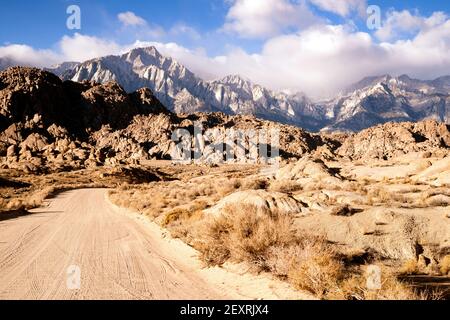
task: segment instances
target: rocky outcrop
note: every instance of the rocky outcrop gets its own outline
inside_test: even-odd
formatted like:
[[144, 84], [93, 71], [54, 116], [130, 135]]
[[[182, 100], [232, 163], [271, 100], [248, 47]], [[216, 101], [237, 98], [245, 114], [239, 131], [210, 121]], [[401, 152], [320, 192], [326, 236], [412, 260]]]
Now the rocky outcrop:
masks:
[[[3, 166], [33, 171], [58, 170], [124, 162], [132, 162], [149, 158], [146, 148], [153, 137], [149, 134], [146, 139], [130, 136], [130, 131], [139, 136], [139, 131], [126, 130], [138, 115], [147, 118], [140, 123], [152, 123], [152, 117], [164, 116], [169, 117], [169, 113], [149, 89], [141, 89], [128, 95], [117, 83], [111, 82], [103, 85], [88, 82], [76, 83], [69, 81], [63, 82], [53, 74], [38, 69], [14, 67], [0, 73], [0, 154], [3, 159]], [[159, 128], [152, 127], [154, 132], [159, 132]], [[121, 134], [126, 135], [121, 139]]]
[[422, 151], [429, 152], [450, 153], [450, 127], [446, 125], [433, 120], [416, 123], [409, 122], [403, 123], [389, 123], [368, 129], [349, 137], [337, 151], [338, 154], [353, 159], [388, 159], [406, 154], [412, 152], [418, 152]]
[[[125, 163], [137, 163], [151, 159], [170, 159], [176, 146], [171, 137], [175, 130], [182, 129], [192, 134], [196, 125], [201, 127], [205, 135], [215, 132], [214, 139], [210, 140], [208, 145], [218, 145], [226, 142], [228, 129], [261, 132], [279, 131], [280, 140], [280, 156], [287, 158], [298, 158], [323, 146], [332, 147], [330, 140], [307, 132], [299, 128], [262, 120], [252, 116], [232, 116], [221, 113], [171, 114], [147, 87], [129, 94], [114, 81], [103, 84], [85, 81], [80, 83], [69, 81], [64, 82], [50, 73], [36, 69], [15, 67], [0, 73], [0, 155], [3, 167], [22, 169], [32, 171], [65, 170], [102, 165], [117, 165]], [[246, 148], [236, 144], [237, 152], [247, 153]]]
[[269, 212], [283, 214], [300, 215], [304, 212], [307, 212], [305, 204], [284, 193], [270, 192], [263, 190], [249, 190], [247, 191], [240, 191], [232, 194], [224, 198], [215, 206], [205, 211], [205, 213], [213, 215], [220, 215], [227, 206], [232, 205], [242, 206], [247, 205], [257, 209], [256, 214], [263, 215]]
[[276, 179], [282, 181], [293, 181], [303, 185], [313, 182], [319, 182], [325, 185], [329, 186], [342, 184], [342, 177], [331, 169], [320, 159], [310, 156], [305, 156], [300, 160], [289, 164], [279, 169], [276, 175]]
[[[234, 154], [249, 154], [251, 142], [243, 144], [228, 140], [230, 131], [234, 131], [272, 134], [277, 131], [279, 138], [278, 146], [272, 146], [268, 136], [267, 145], [268, 150], [278, 147], [280, 157], [284, 159], [298, 159], [310, 154], [323, 160], [332, 160], [337, 154], [354, 159], [367, 158], [387, 158], [413, 151], [448, 152], [450, 144], [450, 134], [447, 126], [434, 121], [415, 123], [388, 124], [367, 130], [355, 135], [326, 135], [311, 134], [300, 128], [260, 119], [251, 115], [229, 115], [222, 113], [200, 113], [176, 115], [168, 111], [149, 89], [144, 88], [129, 94], [115, 82], [101, 84], [86, 81], [79, 83], [68, 81], [64, 82], [50, 73], [36, 69], [15, 67], [0, 73], [0, 154], [2, 166], [32, 171], [47, 170], [64, 170], [102, 165], [114, 165], [140, 162], [151, 159], [170, 159], [177, 147], [171, 137], [178, 128], [190, 133], [191, 146], [194, 146], [194, 126], [200, 126], [204, 137], [202, 161], [213, 162], [224, 158], [230, 146]], [[306, 158], [292, 167], [285, 168], [286, 176], [293, 175], [290, 180], [309, 178], [309, 174], [331, 183], [336, 183], [339, 177], [317, 160]], [[224, 145], [223, 152], [212, 147]]]

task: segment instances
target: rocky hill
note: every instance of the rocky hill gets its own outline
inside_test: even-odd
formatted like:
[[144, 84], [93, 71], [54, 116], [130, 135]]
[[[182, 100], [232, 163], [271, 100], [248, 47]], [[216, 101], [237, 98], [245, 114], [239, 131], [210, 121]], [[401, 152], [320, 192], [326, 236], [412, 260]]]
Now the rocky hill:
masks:
[[401, 123], [389, 123], [370, 128], [348, 137], [337, 151], [338, 155], [348, 157], [354, 160], [361, 159], [389, 159], [395, 157], [404, 155], [411, 152], [423, 152], [431, 154], [433, 153], [450, 154], [450, 126], [431, 120], [422, 122], [416, 123], [409, 122]]
[[311, 134], [299, 128], [261, 120], [251, 116], [232, 116], [221, 113], [203, 113], [176, 115], [168, 111], [153, 94], [151, 90], [144, 88], [128, 94], [116, 81], [103, 84], [85, 81], [80, 83], [63, 80], [48, 72], [32, 68], [14, 67], [0, 73], [0, 149], [1, 165], [6, 168], [14, 168], [34, 172], [73, 169], [94, 166], [136, 163], [153, 158], [160, 159], [168, 158], [172, 154], [174, 147], [171, 137], [175, 129], [185, 129], [192, 133], [194, 122], [201, 123], [205, 130], [217, 129], [215, 141], [210, 143], [223, 141], [227, 128], [246, 129], [267, 129], [278, 128], [281, 133], [281, 155], [285, 157], [298, 157], [315, 150], [321, 146], [333, 146], [332, 140], [318, 135]]

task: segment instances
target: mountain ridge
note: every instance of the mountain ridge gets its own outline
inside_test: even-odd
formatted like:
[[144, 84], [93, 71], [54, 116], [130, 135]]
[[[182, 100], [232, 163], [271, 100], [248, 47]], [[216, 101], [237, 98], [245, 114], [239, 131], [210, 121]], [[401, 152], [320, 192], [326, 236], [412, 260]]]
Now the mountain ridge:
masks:
[[360, 131], [372, 126], [388, 122], [417, 121], [431, 119], [450, 124], [450, 76], [444, 76], [431, 80], [420, 80], [411, 78], [407, 75], [396, 76], [386, 75], [367, 77], [343, 90], [338, 96], [327, 101], [314, 102], [302, 93], [289, 94], [270, 90], [240, 75], [230, 75], [211, 81], [205, 81], [173, 58], [164, 56], [154, 47], [135, 48], [121, 55], [112, 55], [91, 59], [81, 63], [67, 62], [46, 70], [54, 73], [64, 80], [79, 82], [86, 80], [104, 83], [115, 80], [129, 93], [144, 87], [150, 88], [157, 98], [171, 111], [176, 113], [221, 112], [231, 115], [250, 114], [263, 119], [301, 127], [311, 131]]

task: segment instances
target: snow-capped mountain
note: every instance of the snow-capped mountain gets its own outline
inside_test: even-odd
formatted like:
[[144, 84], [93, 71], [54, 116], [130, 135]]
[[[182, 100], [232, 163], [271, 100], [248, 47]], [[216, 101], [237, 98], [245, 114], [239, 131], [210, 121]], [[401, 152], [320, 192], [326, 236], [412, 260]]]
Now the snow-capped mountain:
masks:
[[48, 71], [53, 73], [63, 78], [66, 76], [66, 73], [71, 73], [73, 69], [74, 69], [81, 63], [75, 62], [63, 62], [63, 63], [55, 65], [49, 68], [44, 68], [45, 71]]
[[394, 77], [386, 75], [384, 76], [366, 78], [350, 87], [336, 99], [321, 104], [327, 111], [329, 125], [323, 130], [345, 130], [358, 131], [375, 125], [392, 121], [396, 122], [405, 121], [418, 121], [428, 119], [433, 119], [446, 123], [450, 123], [450, 77], [444, 77], [429, 81], [413, 79], [405, 75]]
[[[128, 93], [144, 87], [150, 88], [164, 105], [176, 113], [213, 112], [218, 111], [228, 114], [252, 114], [260, 118], [299, 126], [311, 131], [330, 130], [358, 131], [379, 124], [391, 121], [418, 121], [426, 119], [433, 119], [450, 124], [450, 75], [429, 81], [413, 79], [405, 75], [394, 77], [388, 75], [366, 78], [346, 89], [333, 100], [322, 102], [313, 102], [302, 93], [290, 94], [272, 91], [238, 75], [231, 75], [215, 81], [204, 81], [184, 66], [172, 58], [161, 55], [154, 46], [136, 49], [119, 56], [107, 56], [80, 63], [71, 62], [62, 64], [46, 70], [53, 72], [65, 80], [80, 81], [86, 80], [100, 82], [117, 81]], [[11, 61], [0, 59], [0, 69], [8, 67]]]
[[163, 56], [153, 47], [135, 49], [120, 56], [109, 56], [87, 61], [76, 66], [71, 70], [52, 69], [51, 71], [66, 80], [80, 81], [87, 80], [103, 83], [114, 80], [118, 82], [126, 91], [131, 92], [143, 87], [149, 87], [163, 104], [173, 111], [179, 113], [207, 112], [218, 111], [228, 114], [252, 114], [261, 118], [302, 126], [311, 130], [319, 130], [322, 125], [321, 120], [323, 116], [303, 94], [291, 95], [274, 92], [241, 77], [236, 75], [213, 81], [204, 81], [174, 59]]

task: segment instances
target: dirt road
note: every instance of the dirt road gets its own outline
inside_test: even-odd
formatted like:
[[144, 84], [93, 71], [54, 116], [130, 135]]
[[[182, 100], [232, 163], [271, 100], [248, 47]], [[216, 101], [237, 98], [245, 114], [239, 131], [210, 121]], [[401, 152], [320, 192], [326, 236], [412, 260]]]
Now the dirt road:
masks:
[[[0, 299], [219, 299], [260, 298], [294, 298], [284, 296], [285, 288], [280, 288], [281, 296], [277, 295], [275, 285], [263, 279], [253, 279], [243, 275], [230, 276], [224, 271], [202, 271], [199, 266], [192, 262], [194, 258], [186, 245], [170, 242], [155, 231], [156, 226], [150, 227], [140, 220], [123, 213], [106, 200], [106, 190], [98, 189], [67, 191], [49, 202], [47, 207], [35, 210], [32, 215], [0, 221]], [[253, 290], [250, 285], [246, 288], [246, 283], [258, 286], [258, 290]]]

